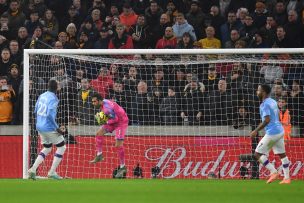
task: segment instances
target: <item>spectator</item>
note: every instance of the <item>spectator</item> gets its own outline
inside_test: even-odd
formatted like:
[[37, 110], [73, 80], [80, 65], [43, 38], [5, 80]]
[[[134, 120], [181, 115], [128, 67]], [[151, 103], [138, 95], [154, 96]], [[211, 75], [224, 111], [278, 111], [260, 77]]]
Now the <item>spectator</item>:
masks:
[[186, 18], [189, 24], [193, 26], [195, 33], [196, 37], [199, 39], [203, 38], [205, 35], [203, 32], [204, 28], [206, 27], [205, 24], [206, 17], [204, 13], [202, 11], [199, 5], [199, 2], [197, 1], [193, 1], [192, 0], [190, 9], [186, 16]]
[[[173, 80], [170, 81], [170, 85], [174, 87], [175, 87], [175, 92], [177, 97], [180, 98], [185, 86], [186, 86], [187, 82], [185, 79], [185, 70], [177, 67], [177, 69], [175, 69], [175, 72]], [[189, 82], [190, 82], [192, 78], [192, 74], [190, 74], [189, 79], [190, 77]]]
[[9, 9], [8, 1], [7, 0], [3, 0], [1, 1], [0, 2], [0, 13], [2, 14]]
[[[72, 80], [68, 75], [65, 70], [65, 67], [59, 63], [61, 62], [59, 60], [57, 63], [57, 67], [55, 64], [55, 68], [54, 73], [56, 75], [49, 80], [54, 80], [58, 81], [59, 84], [61, 89], [65, 89], [66, 90], [71, 87], [72, 87]], [[53, 65], [54, 67], [54, 64]]]
[[189, 125], [187, 124], [194, 125], [199, 125], [202, 121], [204, 116], [203, 115], [204, 106], [203, 108], [204, 100], [204, 89], [198, 81], [197, 75], [193, 75], [190, 83], [186, 85], [184, 91], [183, 90], [182, 100], [181, 117], [184, 122], [184, 125]]
[[79, 15], [80, 19], [83, 20], [87, 14], [87, 10], [84, 8], [83, 7], [81, 3], [81, 0], [73, 0], [72, 5], [72, 7], [73, 5], [76, 11], [77, 15]]
[[151, 47], [155, 47], [155, 45], [158, 39], [159, 39], [163, 36], [165, 28], [170, 25], [167, 24], [170, 22], [169, 16], [166, 14], [161, 14], [163, 13], [163, 9], [159, 7], [158, 3], [155, 1], [150, 1], [150, 5], [145, 11], [146, 23], [149, 27], [149, 31], [150, 31], [152, 36]]
[[166, 12], [165, 12], [170, 18], [170, 20], [171, 22], [176, 21], [177, 16], [179, 13], [179, 12], [176, 6], [175, 7], [175, 2], [171, 1], [173, 0], [168, 0], [170, 1], [167, 1], [167, 5], [165, 6], [166, 8]]
[[198, 40], [197, 39], [195, 34], [194, 29], [187, 21], [182, 13], [178, 13], [176, 18], [176, 22], [173, 26], [173, 31], [175, 35], [178, 40], [181, 40], [184, 33], [187, 32], [191, 35], [194, 41]]
[[29, 49], [41, 49], [50, 48], [46, 46], [45, 45], [44, 43], [40, 43], [41, 40], [42, 42], [42, 27], [38, 26], [34, 29], [34, 32], [32, 36], [32, 37], [27, 39], [24, 45], [24, 48]]
[[42, 20], [44, 26], [43, 29], [43, 41], [49, 44], [52, 44], [55, 40], [58, 34], [59, 29], [59, 25], [57, 20], [53, 13], [53, 11], [49, 9], [47, 9], [44, 14], [44, 16]]
[[24, 27], [20, 27], [18, 31], [18, 35], [17, 39], [20, 49], [21, 47], [23, 51], [23, 49], [26, 41], [27, 41], [28, 35], [27, 29]]
[[242, 40], [244, 40], [248, 45], [249, 43], [253, 38], [254, 36], [258, 31], [258, 30], [254, 24], [253, 23], [253, 18], [249, 15], [248, 14], [245, 18], [245, 22], [244, 26], [240, 29], [240, 35], [242, 36]]
[[278, 26], [276, 30], [276, 37], [273, 45], [271, 46], [274, 48], [289, 48], [291, 44], [290, 43], [288, 38], [286, 38], [286, 33], [284, 28], [280, 26]]
[[226, 23], [222, 25], [221, 25], [220, 29], [221, 35], [221, 43], [224, 44], [228, 41], [229, 41], [229, 34], [230, 34], [232, 29], [234, 29], [240, 31], [240, 30], [242, 27], [243, 26], [241, 22], [237, 20], [236, 15], [237, 14], [233, 11], [229, 11], [231, 12], [228, 12], [228, 18]]
[[[92, 13], [93, 10], [99, 10], [100, 18], [101, 22], [102, 21], [105, 19], [107, 12], [106, 8], [106, 4], [105, 4], [104, 0], [93, 0], [93, 4], [91, 8], [88, 9], [88, 13]], [[119, 5], [115, 2], [111, 3], [114, 5]]]
[[144, 81], [140, 81], [137, 86], [137, 94], [136, 94], [134, 102], [132, 102], [134, 111], [131, 115], [131, 119], [133, 123], [134, 124], [141, 125], [145, 125], [150, 124], [150, 119], [151, 111], [150, 113], [151, 105], [151, 96], [149, 96], [148, 91], [148, 87], [146, 82]]
[[68, 36], [66, 32], [60, 32], [58, 35], [58, 42], [59, 40], [62, 44], [64, 49], [74, 49], [78, 48], [76, 44], [72, 44], [68, 41], [68, 39], [69, 41]]
[[12, 86], [13, 89], [16, 94], [17, 95], [18, 95], [19, 87], [21, 83], [22, 79], [22, 78], [19, 67], [17, 64], [12, 64], [10, 67], [9, 73], [8, 75], [8, 79], [7, 83]]
[[242, 106], [238, 108], [238, 110], [237, 114], [234, 119], [232, 124], [235, 129], [241, 129], [242, 127], [250, 125], [249, 114], [247, 109], [243, 106]]
[[100, 38], [96, 41], [95, 41], [94, 45], [94, 49], [108, 49], [109, 44], [110, 40], [110, 37], [108, 28], [104, 27], [102, 27], [99, 33], [100, 34]]
[[17, 41], [15, 40], [11, 40], [9, 44], [9, 49], [11, 54], [10, 58], [12, 63], [14, 63], [18, 65], [19, 67], [21, 63], [22, 60], [23, 62], [23, 57], [21, 51], [19, 49], [19, 45]]
[[18, 30], [22, 25], [23, 27], [26, 18], [23, 12], [21, 11], [20, 6], [19, 0], [11, 0], [10, 2], [9, 9], [2, 15], [8, 15], [9, 22], [8, 27], [12, 34], [12, 38], [15, 38], [17, 35]]
[[11, 122], [13, 118], [13, 103], [15, 99], [15, 93], [12, 87], [12, 86], [7, 84], [7, 77], [3, 76], [0, 76], [0, 113], [1, 111], [0, 118], [0, 125], [9, 125]]
[[121, 106], [128, 111], [129, 111], [128, 106], [129, 102], [128, 101], [128, 96], [126, 92], [124, 91], [124, 87], [122, 81], [120, 80], [116, 80], [113, 85], [113, 88], [109, 90], [109, 93], [108, 98], [112, 100]]
[[302, 86], [300, 81], [298, 80], [293, 80], [292, 87], [292, 89], [289, 95], [288, 105], [288, 109], [290, 110], [292, 120], [292, 124], [299, 127], [300, 131], [300, 137], [304, 138], [304, 95]]
[[81, 90], [81, 82], [83, 78], [87, 79], [87, 72], [84, 66], [80, 65], [79, 64], [76, 68], [75, 75], [72, 79], [75, 84], [74, 86], [73, 84], [73, 88], [77, 90], [77, 92]]
[[139, 15], [137, 19], [137, 21], [136, 25], [131, 26], [129, 31], [129, 35], [132, 37], [133, 43], [135, 49], [143, 49], [148, 47], [148, 42], [149, 38], [146, 24], [145, 23], [145, 16], [143, 15]]
[[1, 52], [0, 69], [0, 76], [7, 76], [9, 71], [10, 66], [12, 62], [11, 63], [10, 57], [11, 55], [9, 49], [5, 48], [4, 49], [3, 48]]
[[291, 123], [291, 118], [289, 110], [287, 107], [287, 98], [285, 97], [280, 97], [278, 101], [278, 105], [280, 112], [279, 117], [284, 129], [284, 140], [287, 141], [291, 139], [292, 126]]
[[81, 88], [77, 94], [77, 108], [77, 119], [81, 125], [95, 125], [96, 123], [94, 116], [97, 113], [98, 109], [95, 109], [93, 105], [92, 104], [92, 95], [95, 95], [96, 93], [90, 86], [89, 80], [86, 78], [82, 78], [81, 81]]
[[119, 25], [116, 25], [116, 33], [115, 33], [113, 38], [110, 41], [108, 48], [111, 49], [133, 49], [133, 44], [132, 39], [125, 31], [125, 26], [121, 24], [117, 24]]
[[34, 31], [38, 26], [42, 28], [43, 26], [41, 22], [40, 23], [39, 18], [38, 11], [36, 10], [31, 10], [30, 15], [30, 20], [26, 20], [25, 24], [25, 28], [27, 29], [29, 35], [32, 36], [34, 32]]
[[162, 38], [164, 36], [166, 28], [169, 27], [171, 27], [171, 22], [170, 24], [169, 16], [166, 14], [162, 14], [160, 18], [159, 22], [155, 27], [151, 27], [149, 23], [148, 25], [149, 25], [148, 31], [149, 30], [151, 38], [150, 43], [150, 47], [155, 47], [156, 44], [158, 40]]
[[288, 39], [289, 47], [292, 48], [296, 48], [303, 47], [304, 43], [304, 27], [302, 22], [298, 21], [298, 15], [296, 11], [294, 10], [290, 10], [288, 13], [288, 21], [286, 25], [285, 24], [284, 29], [286, 33], [286, 38]]
[[70, 23], [66, 28], [66, 32], [68, 41], [67, 41], [71, 46], [72, 47], [76, 48], [77, 47], [78, 49], [79, 45], [77, 43], [77, 29], [75, 24], [74, 23]]
[[185, 32], [183, 35], [182, 40], [179, 41], [177, 45], [177, 48], [180, 49], [190, 49], [194, 48], [194, 44], [193, 44], [194, 42], [191, 36], [188, 32]]
[[257, 32], [253, 37], [251, 41], [248, 46], [248, 48], [269, 48], [269, 46], [265, 43], [261, 32]]
[[103, 98], [107, 98], [108, 93], [110, 88], [112, 88], [113, 84], [113, 82], [112, 78], [109, 73], [109, 71], [107, 68], [103, 67], [101, 67], [97, 79], [92, 80], [90, 84], [92, 88], [100, 94]]
[[225, 17], [226, 16], [229, 9], [229, 8], [231, 1], [232, 0], [219, 0], [218, 2], [221, 16]]
[[177, 44], [177, 40], [175, 36], [174, 37], [173, 28], [171, 27], [167, 27], [165, 31], [165, 33], [162, 39], [159, 39], [157, 43], [155, 48], [158, 49], [173, 49], [175, 48]]
[[124, 75], [123, 80], [125, 88], [126, 91], [129, 92], [135, 93], [137, 90], [137, 86], [139, 82], [139, 78], [138, 74], [137, 69], [135, 66], [131, 66], [128, 71], [128, 74], [126, 75]]
[[123, 24], [124, 25], [127, 32], [128, 32], [130, 27], [133, 25], [135, 25], [138, 17], [138, 15], [136, 15], [131, 7], [128, 3], [125, 3], [123, 7], [123, 11], [119, 17], [120, 19], [121, 24]]
[[[239, 20], [244, 26], [245, 22], [245, 19], [247, 15], [249, 15], [248, 9], [247, 8], [243, 8], [239, 7], [238, 11], [237, 9], [236, 17], [237, 15], [237, 20]], [[232, 10], [234, 10], [233, 8]]]
[[215, 38], [215, 30], [212, 26], [208, 26], [205, 31], [206, 31], [206, 38], [199, 40], [197, 44], [198, 46], [204, 49], [217, 48], [221, 48], [221, 41], [219, 39]]
[[164, 72], [163, 68], [159, 67], [157, 67], [154, 72], [153, 78], [148, 81], [148, 88], [150, 93], [155, 89], [159, 89], [161, 93], [162, 92], [166, 92], [169, 85], [168, 86], [168, 82], [165, 78]]
[[[210, 25], [209, 24], [215, 28], [215, 34], [216, 38], [221, 39], [222, 41], [221, 32], [221, 26], [225, 23], [225, 19], [224, 17], [220, 15], [218, 6], [212, 6], [210, 9], [210, 11], [209, 20], [206, 20], [206, 25]], [[223, 40], [222, 43], [224, 43]]]
[[231, 29], [230, 40], [225, 43], [224, 47], [227, 48], [235, 48], [235, 45], [236, 41], [240, 39], [240, 35], [238, 31], [238, 30], [233, 29], [232, 31]]
[[88, 36], [88, 40], [93, 43], [94, 42], [96, 41], [98, 34], [98, 32], [94, 25], [93, 21], [91, 20], [93, 19], [86, 19], [80, 29], [79, 36], [80, 38], [80, 34], [84, 32]]
[[63, 49], [63, 45], [60, 41], [56, 41], [54, 44], [54, 49]]
[[32, 6], [33, 8], [31, 9], [36, 10], [38, 11], [39, 18], [42, 18], [45, 14], [46, 9], [47, 11], [47, 7], [43, 2], [43, 0], [34, 0], [33, 2], [33, 6]]
[[276, 100], [278, 102], [281, 97], [286, 96], [288, 95], [283, 95], [283, 89], [282, 84], [274, 84], [272, 88], [271, 93], [270, 95], [272, 99]]
[[255, 6], [256, 6], [256, 8], [254, 12], [252, 18], [253, 16], [253, 20], [255, 23], [256, 28], [259, 29], [263, 26], [265, 25], [267, 16], [268, 16], [268, 12], [264, 3], [262, 2], [257, 2]]
[[246, 48], [246, 42], [243, 40], [237, 40], [235, 43], [235, 47], [233, 48], [241, 49], [242, 48]]
[[209, 123], [213, 125], [230, 125], [232, 124], [233, 112], [232, 97], [232, 93], [229, 91], [227, 91], [227, 84], [226, 80], [222, 79], [218, 81], [217, 90], [212, 90], [214, 91], [210, 92], [209, 96], [206, 102], [207, 103], [206, 112], [206, 116], [210, 119], [206, 119], [208, 124]]
[[6, 15], [3, 14], [0, 18], [0, 35], [4, 36], [7, 39], [11, 39], [12, 36], [10, 35], [12, 34], [8, 26], [9, 20], [7, 13]]
[[266, 25], [263, 25], [265, 26], [261, 28], [261, 32], [265, 34], [265, 42], [268, 46], [272, 46], [274, 44], [276, 37], [277, 25], [275, 20], [273, 16], [268, 16], [266, 20]]
[[90, 40], [87, 33], [83, 31], [83, 33], [82, 31], [79, 38], [79, 42], [78, 42], [80, 50], [81, 49], [89, 49], [93, 48], [93, 42], [91, 38]]
[[287, 22], [287, 20], [288, 16], [286, 12], [286, 8], [283, 1], [280, 1], [276, 2], [273, 15], [274, 19], [276, 22], [278, 26], [282, 26], [286, 24]]
[[103, 23], [101, 17], [101, 11], [98, 9], [94, 9], [93, 11], [92, 9], [91, 16], [90, 15], [89, 19], [92, 20], [94, 27], [99, 31], [100, 31], [103, 25]]
[[265, 65], [261, 67], [260, 72], [263, 76], [264, 75], [265, 82], [270, 84], [271, 83], [277, 78], [281, 78], [283, 76], [283, 72], [282, 67], [278, 66], [280, 65], [272, 64], [274, 65], [270, 64], [267, 64], [269, 65]]
[[165, 125], [176, 125], [180, 123], [179, 115], [180, 111], [180, 100], [176, 94], [175, 91], [174, 87], [169, 87], [168, 90], [168, 96], [162, 99], [161, 103], [160, 104], [159, 109], [161, 117], [162, 124]]
[[62, 20], [60, 24], [60, 31], [65, 31], [66, 28], [68, 24], [73, 23], [74, 23], [78, 31], [80, 28], [80, 26], [82, 22], [81, 20], [82, 20], [80, 16], [77, 12], [76, 7], [72, 5], [72, 6], [69, 7], [67, 14], [67, 16], [65, 16]]
[[209, 64], [208, 71], [206, 75], [206, 76], [203, 77], [203, 83], [204, 83], [206, 88], [205, 88], [207, 92], [209, 92], [214, 91], [217, 87], [217, 86], [219, 79], [220, 79], [218, 74], [217, 73], [216, 68], [214, 64]]

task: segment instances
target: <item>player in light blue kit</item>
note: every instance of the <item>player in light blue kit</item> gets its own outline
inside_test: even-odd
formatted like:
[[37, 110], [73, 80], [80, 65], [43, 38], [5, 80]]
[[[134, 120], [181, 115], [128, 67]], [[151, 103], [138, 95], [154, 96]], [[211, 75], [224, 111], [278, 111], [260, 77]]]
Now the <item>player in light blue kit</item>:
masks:
[[274, 153], [280, 157], [282, 164], [283, 171], [284, 175], [284, 179], [279, 184], [290, 184], [291, 180], [289, 174], [289, 165], [290, 163], [287, 156], [285, 152], [284, 137], [284, 129], [279, 119], [279, 111], [278, 107], [277, 102], [269, 97], [271, 90], [271, 86], [264, 84], [259, 86], [257, 91], [257, 95], [262, 102], [260, 106], [260, 114], [262, 121], [259, 125], [255, 130], [251, 132], [250, 136], [253, 137], [257, 136], [258, 132], [264, 128], [266, 132], [265, 136], [261, 139], [255, 151], [255, 156], [258, 161], [262, 164], [269, 170], [271, 174], [269, 179], [268, 179], [267, 183], [271, 183], [279, 176], [278, 172], [273, 165], [269, 162], [268, 157], [269, 151], [272, 149]]
[[61, 130], [56, 122], [57, 109], [59, 101], [55, 93], [56, 93], [58, 87], [58, 83], [54, 80], [50, 80], [48, 84], [48, 91], [40, 95], [37, 101], [35, 106], [36, 122], [36, 128], [41, 138], [41, 142], [44, 147], [39, 154], [32, 167], [28, 171], [29, 180], [30, 179], [36, 180], [36, 171], [38, 167], [44, 160], [47, 155], [51, 152], [53, 143], [57, 148], [55, 153], [51, 168], [48, 173], [48, 178], [59, 180], [63, 178], [56, 173], [56, 169], [60, 163], [62, 159], [64, 153], [66, 149], [64, 138], [61, 134], [65, 133]]

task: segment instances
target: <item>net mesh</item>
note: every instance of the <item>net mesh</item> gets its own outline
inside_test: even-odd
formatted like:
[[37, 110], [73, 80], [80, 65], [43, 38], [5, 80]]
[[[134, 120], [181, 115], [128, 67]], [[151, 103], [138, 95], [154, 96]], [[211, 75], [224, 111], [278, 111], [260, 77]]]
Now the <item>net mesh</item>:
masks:
[[[250, 131], [260, 123], [259, 102], [255, 92], [260, 83], [269, 83], [272, 88], [271, 97], [278, 101], [284, 123], [287, 154], [292, 163], [291, 170], [292, 178], [303, 179], [304, 155], [303, 149], [304, 123], [304, 114], [302, 81], [304, 63], [303, 54], [214, 54], [182, 55], [95, 55], [48, 54], [30, 54], [30, 92], [29, 97], [30, 105], [30, 158], [28, 165], [32, 165], [41, 148], [40, 140], [35, 129], [35, 118], [33, 111], [38, 96], [46, 90], [48, 81], [53, 78], [59, 82], [60, 88], [57, 94], [60, 101], [56, 121], [67, 129], [65, 135], [67, 150], [58, 169], [60, 175], [73, 178], [111, 178], [119, 163], [114, 145], [115, 141], [114, 136], [110, 134], [105, 136], [103, 151], [105, 158], [103, 162], [95, 164], [88, 163], [96, 155], [95, 146], [95, 134], [99, 127], [93, 117], [99, 110], [94, 108], [91, 101], [93, 93], [99, 93], [103, 98], [115, 101], [125, 109], [130, 120], [126, 139], [124, 143], [128, 178], [153, 178], [263, 178], [269, 175], [264, 169], [259, 170], [258, 165], [253, 159], [251, 155], [260, 138], [253, 139], [249, 138]], [[46, 176], [53, 158], [50, 154], [38, 170], [38, 175]], [[280, 167], [280, 161], [271, 156], [276, 166]]]

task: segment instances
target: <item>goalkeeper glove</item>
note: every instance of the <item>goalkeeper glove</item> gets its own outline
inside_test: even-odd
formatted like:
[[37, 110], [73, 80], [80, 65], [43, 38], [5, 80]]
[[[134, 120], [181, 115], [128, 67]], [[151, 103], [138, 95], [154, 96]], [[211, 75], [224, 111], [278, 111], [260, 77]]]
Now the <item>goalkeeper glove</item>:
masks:
[[106, 124], [107, 120], [108, 120], [106, 116], [103, 112], [98, 112], [97, 114], [96, 112], [95, 118], [98, 124], [101, 125]]

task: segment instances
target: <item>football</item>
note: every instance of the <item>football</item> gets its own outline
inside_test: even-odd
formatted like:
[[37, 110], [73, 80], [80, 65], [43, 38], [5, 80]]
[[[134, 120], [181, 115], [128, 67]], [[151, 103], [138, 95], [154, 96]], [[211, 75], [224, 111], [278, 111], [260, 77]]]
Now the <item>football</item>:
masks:
[[96, 112], [95, 118], [98, 124], [100, 125], [105, 124], [108, 120], [109, 119], [107, 115], [103, 112], [102, 111], [97, 113]]

